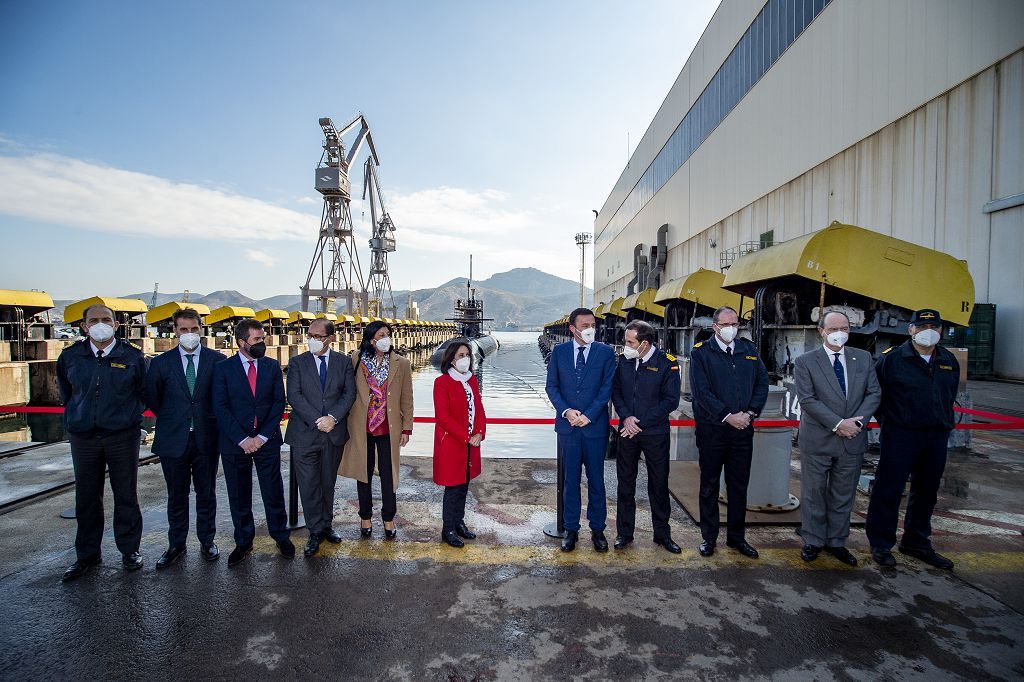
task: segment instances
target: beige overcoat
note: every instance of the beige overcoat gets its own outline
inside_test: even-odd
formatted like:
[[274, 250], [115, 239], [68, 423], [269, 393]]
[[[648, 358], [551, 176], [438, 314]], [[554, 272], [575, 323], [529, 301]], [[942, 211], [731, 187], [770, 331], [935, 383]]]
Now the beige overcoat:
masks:
[[[391, 351], [388, 374], [386, 407], [391, 444], [391, 460], [394, 485], [397, 490], [399, 482], [400, 439], [403, 431], [413, 431], [413, 407], [412, 368], [409, 360]], [[365, 376], [359, 365], [359, 349], [350, 352], [352, 365], [355, 374], [356, 396], [348, 417], [349, 439], [345, 445], [338, 475], [367, 483], [367, 415], [370, 393]]]

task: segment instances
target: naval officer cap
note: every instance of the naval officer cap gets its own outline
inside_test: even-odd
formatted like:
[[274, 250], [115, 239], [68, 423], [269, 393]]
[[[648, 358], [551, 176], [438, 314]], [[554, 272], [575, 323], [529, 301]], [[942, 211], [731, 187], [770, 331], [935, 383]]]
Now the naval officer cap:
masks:
[[917, 326], [928, 324], [935, 325], [940, 327], [944, 324], [938, 311], [933, 309], [922, 309], [914, 312], [910, 324]]

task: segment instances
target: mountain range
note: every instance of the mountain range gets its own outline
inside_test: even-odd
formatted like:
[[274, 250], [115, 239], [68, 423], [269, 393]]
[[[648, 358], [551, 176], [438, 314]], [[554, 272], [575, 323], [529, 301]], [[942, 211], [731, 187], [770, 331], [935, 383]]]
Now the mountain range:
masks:
[[[477, 297], [483, 299], [486, 318], [495, 318], [486, 327], [501, 329], [516, 324], [523, 328], [538, 328], [545, 323], [566, 314], [579, 304], [579, 284], [532, 268], [514, 268], [473, 284]], [[432, 288], [393, 291], [398, 317], [405, 317], [409, 296], [418, 304], [421, 319], [441, 320], [452, 316], [455, 300], [466, 297], [467, 278], [459, 277]], [[300, 309], [300, 296], [296, 294], [281, 294], [262, 299], [253, 299], [236, 290], [219, 290], [204, 295], [191, 292], [189, 302], [207, 305], [211, 310], [227, 305], [241, 306], [259, 310], [267, 308], [282, 309], [290, 312]], [[182, 300], [183, 293], [157, 293], [156, 304]], [[124, 294], [121, 298], [138, 298], [150, 304], [154, 295], [150, 292]], [[60, 310], [73, 301], [55, 301], [56, 308]], [[585, 290], [585, 300], [590, 302], [592, 292], [589, 288]]]

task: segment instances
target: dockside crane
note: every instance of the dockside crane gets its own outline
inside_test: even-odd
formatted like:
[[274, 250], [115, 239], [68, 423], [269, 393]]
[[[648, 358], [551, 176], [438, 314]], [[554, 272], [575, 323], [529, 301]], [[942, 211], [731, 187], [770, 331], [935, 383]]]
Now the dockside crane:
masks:
[[371, 308], [381, 317], [397, 317], [397, 306], [394, 300], [388, 265], [388, 253], [396, 251], [395, 227], [385, 207], [376, 168], [379, 163], [374, 153], [365, 161], [364, 174], [363, 201], [369, 199], [372, 228], [372, 235], [369, 243], [371, 254], [371, 265], [369, 273], [368, 290]]
[[[354, 239], [354, 230], [351, 212], [351, 188], [349, 170], [365, 141], [375, 162], [377, 158], [369, 126], [365, 118], [360, 113], [341, 128], [337, 128], [331, 118], [319, 118], [319, 124], [324, 135], [323, 153], [315, 173], [315, 188], [323, 197], [324, 202], [318, 242], [310, 266], [305, 284], [300, 288], [302, 310], [328, 313], [335, 312], [336, 301], [344, 299], [348, 313], [366, 314], [368, 308], [367, 291]], [[347, 153], [343, 139], [344, 135], [358, 129], [356, 137]], [[318, 300], [318, 311], [310, 310], [310, 299]], [[319, 271], [319, 288], [313, 288], [313, 281]]]

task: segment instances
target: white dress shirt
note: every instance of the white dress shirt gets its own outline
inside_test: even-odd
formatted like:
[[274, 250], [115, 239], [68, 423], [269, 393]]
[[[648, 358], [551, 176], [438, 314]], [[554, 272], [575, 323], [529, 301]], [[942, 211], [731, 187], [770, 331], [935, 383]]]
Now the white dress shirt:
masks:
[[[834, 366], [834, 360], [837, 353], [843, 369], [844, 379], [844, 383], [848, 392], [849, 388], [849, 379], [847, 365], [847, 361], [845, 355], [845, 346], [839, 351], [834, 351], [825, 344], [822, 345], [827, 355], [829, 364]], [[832, 431], [835, 432], [843, 421], [841, 420], [833, 427]]]
[[188, 351], [182, 347], [179, 342], [178, 347], [181, 357], [183, 371], [187, 372], [188, 361], [186, 355], [192, 355], [193, 361], [193, 365], [198, 376], [198, 371], [200, 356], [201, 346], [197, 346], [194, 350]]
[[[242, 352], [236, 353], [241, 360], [244, 372], [248, 375], [249, 364], [251, 363], [256, 372], [258, 382], [258, 361], [255, 359], [251, 359], [245, 356]], [[256, 437], [260, 439], [265, 444], [269, 439], [261, 434], [257, 434]], [[238, 444], [241, 446], [244, 440]]]
[[[716, 342], [723, 352], [730, 352], [735, 353], [735, 341], [731, 342], [727, 344], [722, 341], [717, 334], [713, 337]], [[733, 413], [728, 413], [721, 423], [725, 423], [728, 418]]]
[[635, 362], [635, 369], [638, 370], [640, 363], [647, 363], [651, 358], [656, 350], [656, 346], [651, 345], [648, 351], [642, 358], [638, 357]]
[[110, 344], [104, 349], [101, 349], [96, 346], [94, 342], [90, 339], [90, 345], [92, 352], [94, 358], [98, 352], [102, 350], [103, 352], [103, 357], [107, 357], [112, 352], [118, 342], [115, 337]]
[[[591, 348], [593, 344], [583, 345], [579, 343], [577, 339], [574, 336], [572, 340], [573, 345], [572, 360], [574, 368], [579, 352], [579, 348], [583, 348], [584, 364], [588, 361]], [[560, 414], [564, 418], [566, 413], [572, 408], [568, 408]]]

